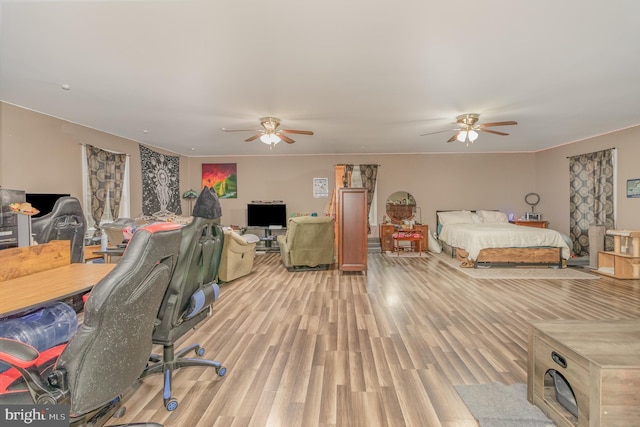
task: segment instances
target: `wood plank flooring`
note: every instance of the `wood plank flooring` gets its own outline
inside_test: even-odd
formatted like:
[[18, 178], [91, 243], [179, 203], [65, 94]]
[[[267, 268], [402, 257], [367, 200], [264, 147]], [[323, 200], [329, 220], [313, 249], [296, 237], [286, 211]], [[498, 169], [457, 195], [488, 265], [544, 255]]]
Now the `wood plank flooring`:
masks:
[[367, 275], [329, 271], [287, 272], [276, 253], [257, 256], [253, 273], [223, 286], [212, 316], [183, 340], [187, 343], [198, 342], [207, 349], [205, 356], [221, 361], [228, 370], [226, 377], [218, 378], [212, 368], [182, 368], [174, 373], [173, 395], [180, 402], [176, 412], [167, 412], [162, 405], [162, 376], [153, 376], [140, 381], [125, 399], [127, 414], [108, 423], [155, 421], [168, 427], [257, 426], [379, 426], [476, 427], [477, 423], [455, 391], [454, 384], [500, 383], [526, 383], [528, 322], [543, 319], [636, 319], [640, 317], [640, 280], [616, 280], [604, 277], [597, 280], [512, 280], [471, 279], [430, 255], [419, 258], [394, 258], [379, 254], [369, 254]]

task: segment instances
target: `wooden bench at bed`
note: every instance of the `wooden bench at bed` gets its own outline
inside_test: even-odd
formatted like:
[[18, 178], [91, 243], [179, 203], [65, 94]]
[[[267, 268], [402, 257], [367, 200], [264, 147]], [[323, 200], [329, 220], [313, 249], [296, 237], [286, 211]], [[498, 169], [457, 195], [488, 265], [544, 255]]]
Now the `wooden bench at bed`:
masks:
[[562, 248], [556, 248], [544, 247], [542, 248], [496, 248], [482, 249], [475, 262], [469, 259], [467, 253], [464, 249], [454, 248], [456, 259], [461, 262], [461, 267], [469, 268], [478, 266], [478, 264], [506, 264], [518, 266], [528, 266], [539, 265], [556, 266], [560, 268], [566, 268], [566, 261], [562, 257]]

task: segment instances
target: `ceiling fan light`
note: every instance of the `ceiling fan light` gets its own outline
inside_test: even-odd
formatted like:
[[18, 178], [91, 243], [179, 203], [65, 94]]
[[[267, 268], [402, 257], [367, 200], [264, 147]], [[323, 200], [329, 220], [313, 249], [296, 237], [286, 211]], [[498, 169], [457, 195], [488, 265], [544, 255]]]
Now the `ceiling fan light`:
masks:
[[462, 131], [458, 134], [457, 139], [460, 142], [465, 142], [465, 141], [467, 137], [467, 131]]
[[278, 135], [271, 133], [264, 133], [260, 138], [261, 141], [266, 144], [270, 145], [280, 143], [281, 139]]
[[474, 142], [478, 137], [478, 133], [476, 131], [472, 130], [468, 132], [468, 137], [471, 142]]

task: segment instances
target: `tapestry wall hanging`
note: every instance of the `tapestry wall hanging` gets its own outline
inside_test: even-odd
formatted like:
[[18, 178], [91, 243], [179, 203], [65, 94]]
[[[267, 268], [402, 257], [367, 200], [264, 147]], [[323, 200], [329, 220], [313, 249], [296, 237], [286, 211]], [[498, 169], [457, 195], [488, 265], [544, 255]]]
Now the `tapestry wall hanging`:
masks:
[[166, 155], [156, 152], [141, 145], [139, 145], [141, 159], [142, 181], [143, 190], [142, 197], [143, 200], [142, 207], [144, 215], [152, 215], [160, 213], [173, 213], [178, 215], [182, 215], [181, 202], [179, 188], [179, 157]]
[[237, 167], [236, 163], [221, 163], [219, 164], [202, 164], [202, 188], [206, 187], [213, 188], [219, 198], [237, 198]]

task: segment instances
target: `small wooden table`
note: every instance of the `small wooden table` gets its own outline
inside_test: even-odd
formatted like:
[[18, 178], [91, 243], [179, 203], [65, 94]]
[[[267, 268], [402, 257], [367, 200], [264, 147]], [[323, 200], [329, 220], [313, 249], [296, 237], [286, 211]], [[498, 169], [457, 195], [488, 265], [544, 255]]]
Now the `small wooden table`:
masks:
[[[529, 328], [528, 357], [528, 381], [527, 396], [529, 401], [539, 407], [560, 427], [595, 427], [599, 426], [624, 427], [637, 425], [640, 418], [640, 389], [640, 320], [600, 320], [592, 321], [570, 320], [535, 321]], [[556, 397], [552, 381], [548, 374], [549, 370], [554, 370], [564, 378], [571, 388], [577, 405], [577, 418]]]
[[0, 318], [15, 314], [35, 308], [48, 302], [60, 300], [88, 291], [114, 268], [117, 264], [93, 264], [75, 263], [0, 282]]
[[110, 247], [105, 250], [98, 250], [93, 252], [94, 254], [101, 255], [104, 257], [104, 261], [105, 263], [110, 264], [113, 256], [119, 257], [123, 255], [126, 248], [122, 247]]
[[399, 256], [400, 250], [399, 241], [407, 241], [411, 242], [412, 247], [416, 249], [419, 253], [419, 257], [421, 254], [423, 236], [420, 232], [414, 231], [398, 231], [392, 235], [393, 240], [394, 244], [394, 250]]

